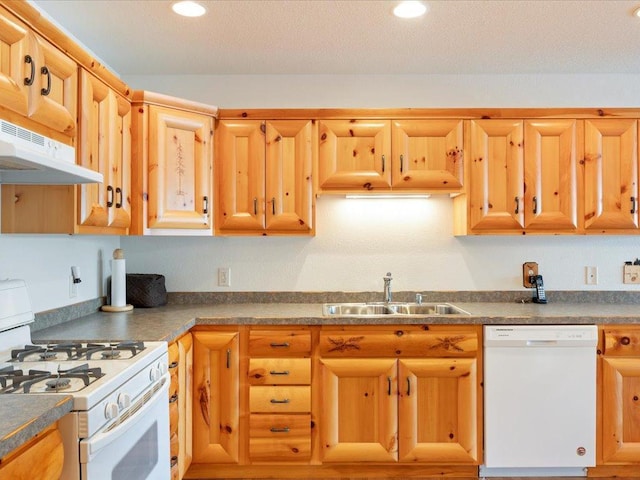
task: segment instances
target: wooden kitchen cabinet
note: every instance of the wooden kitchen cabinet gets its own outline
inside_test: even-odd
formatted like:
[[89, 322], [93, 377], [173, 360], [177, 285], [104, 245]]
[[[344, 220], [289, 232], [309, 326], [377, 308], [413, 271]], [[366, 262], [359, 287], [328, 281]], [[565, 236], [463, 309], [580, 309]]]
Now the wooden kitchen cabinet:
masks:
[[589, 474], [599, 472], [599, 476], [634, 476], [640, 466], [640, 417], [638, 411], [640, 400], [640, 327], [635, 325], [600, 326], [599, 371], [599, 405], [597, 429], [599, 452], [597, 456], [598, 467]]
[[634, 119], [586, 119], [585, 124], [585, 144], [584, 167], [585, 186], [584, 197], [584, 214], [585, 232], [590, 233], [613, 233], [628, 230], [632, 233], [637, 233], [638, 223], [638, 121]]
[[481, 329], [474, 327], [430, 327], [425, 331], [405, 326], [373, 328], [344, 327], [339, 330], [328, 329], [320, 332], [319, 351], [321, 357], [323, 413], [321, 419], [323, 462], [416, 462], [438, 464], [477, 465], [481, 460], [482, 430], [479, 353]]
[[213, 123], [217, 112], [217, 108], [146, 91], [135, 91], [133, 97], [132, 146], [132, 217], [131, 234], [142, 235], [182, 234], [187, 235], [212, 235], [212, 181]]
[[29, 479], [48, 480], [61, 480], [64, 458], [64, 449], [61, 434], [55, 423], [17, 449], [0, 459], [0, 480], [25, 480]]
[[0, 106], [19, 115], [9, 116], [8, 120], [30, 129], [35, 129], [28, 121], [32, 121], [54, 132], [61, 133], [68, 137], [74, 137], [76, 132], [77, 104], [77, 63], [67, 56], [3, 8], [0, 8], [0, 45], [3, 60], [0, 64]]
[[461, 191], [463, 183], [463, 121], [458, 119], [405, 119], [389, 120], [359, 119], [355, 120], [320, 120], [319, 127], [318, 188], [320, 192], [362, 193], [380, 191], [440, 192], [445, 193]]
[[469, 177], [467, 198], [456, 199], [456, 216], [466, 219], [456, 225], [456, 234], [533, 233], [576, 233], [580, 230], [578, 201], [580, 180], [578, 162], [582, 155], [583, 122], [575, 119], [542, 119], [536, 120], [502, 119], [490, 120], [472, 120], [468, 122], [470, 160], [467, 164]]
[[79, 122], [76, 156], [78, 165], [103, 173], [104, 182], [78, 185], [2, 185], [2, 233], [110, 234], [117, 235], [127, 235], [131, 219], [130, 169], [131, 147], [131, 103], [85, 69], [80, 69], [80, 85]]
[[261, 235], [280, 234], [313, 234], [315, 230], [314, 221], [315, 210], [313, 190], [314, 141], [317, 129], [315, 122], [310, 120], [221, 120], [217, 127], [216, 150], [216, 234], [222, 235], [243, 234]]
[[194, 331], [193, 337], [193, 463], [239, 463], [239, 442], [240, 438], [239, 423], [240, 412], [239, 405], [240, 390], [239, 377], [239, 333], [235, 331]]
[[191, 334], [187, 333], [168, 346], [169, 360], [169, 371], [171, 375], [171, 381], [169, 393], [170, 415], [170, 435], [172, 478], [182, 479], [191, 462], [193, 446], [192, 438], [193, 422], [193, 339]]

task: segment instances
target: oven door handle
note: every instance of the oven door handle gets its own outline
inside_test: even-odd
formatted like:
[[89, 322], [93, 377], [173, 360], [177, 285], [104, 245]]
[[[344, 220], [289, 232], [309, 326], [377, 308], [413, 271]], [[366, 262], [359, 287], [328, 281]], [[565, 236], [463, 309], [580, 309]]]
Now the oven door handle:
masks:
[[[144, 405], [131, 416], [125, 419], [121, 424], [110, 430], [107, 427], [90, 438], [81, 441], [80, 458], [80, 463], [87, 463], [100, 452], [101, 449], [110, 444], [134, 427], [136, 423], [145, 417], [156, 405], [157, 401], [165, 402], [168, 416], [168, 404], [167, 399], [170, 380], [170, 375], [167, 373], [161, 377], [162, 385]], [[137, 398], [144, 398], [145, 392]], [[133, 402], [131, 407], [137, 403]]]

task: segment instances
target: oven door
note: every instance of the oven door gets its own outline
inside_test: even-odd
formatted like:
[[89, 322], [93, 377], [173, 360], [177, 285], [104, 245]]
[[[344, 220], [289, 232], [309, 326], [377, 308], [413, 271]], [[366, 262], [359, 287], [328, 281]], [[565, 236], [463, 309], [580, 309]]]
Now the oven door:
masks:
[[86, 480], [170, 480], [169, 423], [168, 398], [169, 377], [167, 373], [162, 379], [162, 386], [149, 398], [149, 393], [139, 396], [140, 400], [133, 403], [129, 410], [120, 416], [121, 420], [115, 427], [111, 426], [80, 442], [81, 479]]

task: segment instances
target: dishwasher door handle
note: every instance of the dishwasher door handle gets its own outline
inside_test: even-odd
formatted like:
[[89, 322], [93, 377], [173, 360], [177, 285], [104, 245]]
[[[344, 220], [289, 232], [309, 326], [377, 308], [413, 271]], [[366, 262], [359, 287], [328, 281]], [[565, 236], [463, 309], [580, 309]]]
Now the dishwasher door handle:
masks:
[[526, 342], [526, 346], [530, 347], [543, 346], [553, 346], [558, 344], [558, 340], [527, 340]]

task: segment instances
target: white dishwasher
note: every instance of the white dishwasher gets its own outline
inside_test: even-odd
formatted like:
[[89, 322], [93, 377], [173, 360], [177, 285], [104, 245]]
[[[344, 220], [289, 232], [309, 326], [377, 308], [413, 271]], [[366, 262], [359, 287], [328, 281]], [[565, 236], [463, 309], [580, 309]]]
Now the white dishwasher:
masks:
[[595, 465], [596, 369], [597, 327], [593, 325], [571, 325], [543, 326], [520, 325], [516, 326], [484, 326], [484, 464], [480, 468], [480, 476], [586, 476], [586, 467]]

